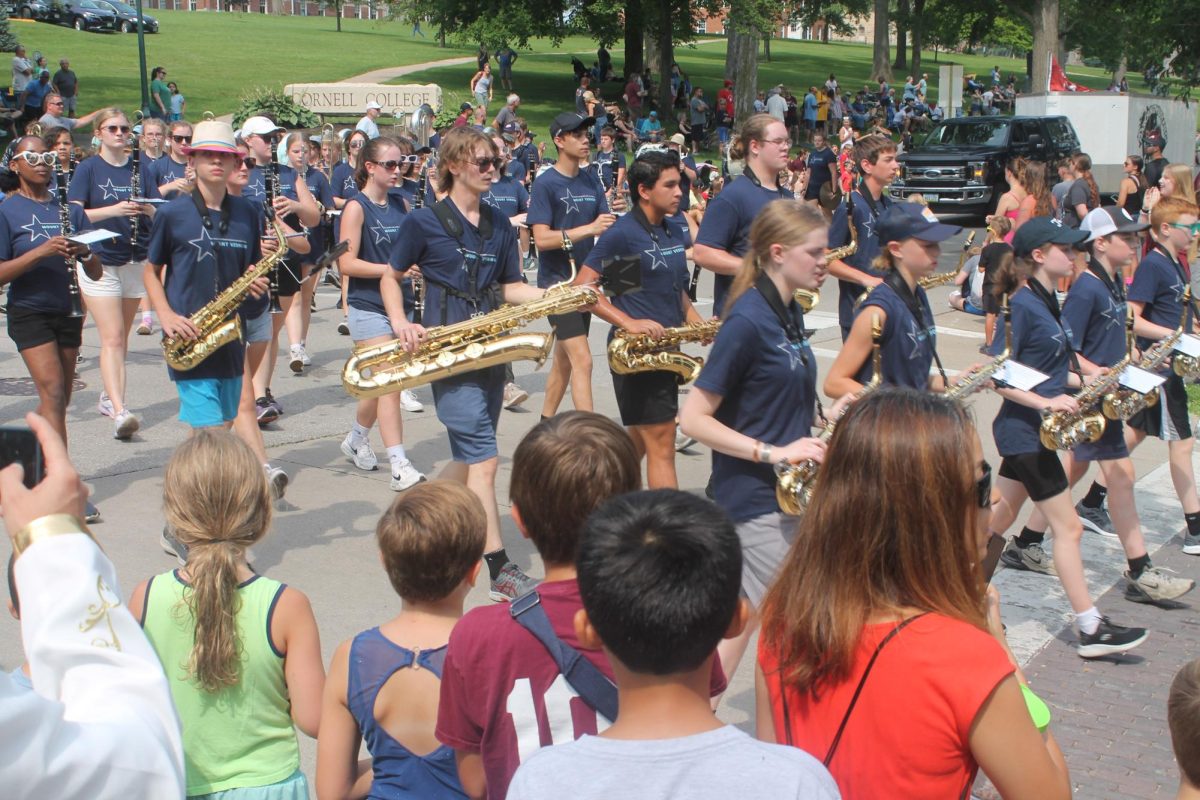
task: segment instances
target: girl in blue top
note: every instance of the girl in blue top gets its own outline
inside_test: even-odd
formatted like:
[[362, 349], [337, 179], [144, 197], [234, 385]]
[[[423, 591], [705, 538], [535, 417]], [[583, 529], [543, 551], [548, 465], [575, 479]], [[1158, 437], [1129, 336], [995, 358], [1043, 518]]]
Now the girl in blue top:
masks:
[[[334, 208], [341, 212], [345, 207], [350, 198], [357, 194], [359, 190], [355, 179], [355, 175], [362, 151], [369, 139], [365, 132], [356, 130], [349, 134], [346, 141], [346, 158], [336, 163], [333, 167], [330, 180], [333, 197]], [[344, 317], [337, 329], [340, 335], [349, 335], [347, 295], [348, 285], [339, 266], [338, 271], [341, 296], [341, 306]], [[340, 215], [334, 218], [333, 232], [335, 242], [343, 241], [340, 234], [341, 220]]]
[[[991, 531], [1004, 532], [1013, 522], [1027, 498], [1031, 499], [1054, 531], [1054, 564], [1050, 564], [1040, 544], [1041, 535], [1025, 532], [1006, 543], [1000, 559], [1006, 566], [1049, 574], [1057, 572], [1075, 616], [1079, 635], [1077, 654], [1086, 659], [1126, 651], [1145, 641], [1146, 630], [1114, 625], [1095, 608], [1086, 580], [1080, 547], [1082, 525], [1072, 503], [1066, 474], [1056, 452], [1045, 447], [1038, 436], [1043, 414], [1058, 412], [1077, 412], [1080, 406], [1067, 390], [1080, 388], [1082, 363], [1074, 353], [1072, 326], [1062, 315], [1054, 292], [1058, 281], [1073, 274], [1074, 247], [1088, 237], [1088, 232], [1069, 228], [1047, 217], [1036, 217], [1023, 224], [1013, 239], [1014, 257], [1005, 257], [998, 274], [999, 290], [1010, 295], [1011, 359], [1050, 376], [1030, 391], [1005, 386], [996, 390], [1005, 398], [993, 425], [994, 440], [1002, 458], [997, 485], [1001, 500], [992, 507]], [[998, 332], [993, 348], [1000, 350], [1004, 337]], [[1086, 367], [1094, 377], [1100, 371], [1090, 363]]]
[[[758, 606], [798, 530], [800, 518], [782, 514], [776, 499], [776, 462], [822, 461], [826, 444], [811, 434], [819, 415], [816, 387], [817, 360], [804, 338], [804, 314], [793, 297], [796, 290], [817, 291], [826, 277], [827, 223], [817, 208], [790, 200], [776, 200], [763, 207], [749, 231], [749, 249], [730, 292], [722, 325], [708, 358], [680, 412], [681, 431], [712, 448], [714, 500], [736, 522], [744, 557], [742, 589], [752, 605]], [[743, 636], [722, 642], [718, 649], [726, 675], [735, 671], [754, 626], [749, 624]]]
[[826, 378], [824, 391], [831, 399], [858, 392], [873, 376], [871, 352], [873, 344], [872, 327], [877, 316], [882, 323], [881, 354], [881, 379], [891, 384], [917, 389], [945, 390], [944, 373], [932, 378], [929, 371], [937, 358], [935, 323], [925, 291], [919, 285], [919, 280], [935, 272], [940, 251], [940, 242], [960, 232], [962, 228], [939, 223], [928, 209], [913, 203], [898, 203], [887, 208], [878, 221], [877, 232], [882, 250], [874, 266], [885, 273], [884, 281], [874, 288], [860, 304], [849, 334]]
[[[314, 165], [298, 163], [297, 176], [316, 202], [320, 211], [318, 223], [306, 228], [309, 250], [292, 263], [299, 283], [299, 293], [285, 316], [285, 321], [289, 343], [289, 367], [293, 373], [299, 374], [313, 362], [305, 349], [315, 291], [320, 277], [311, 274], [317, 260], [331, 243], [326, 242], [325, 210], [333, 207], [334, 201], [330, 182], [323, 172]], [[304, 141], [303, 135], [293, 134], [291, 136]], [[305, 141], [311, 156], [312, 143]], [[289, 151], [293, 144], [293, 139], [289, 137]], [[295, 192], [284, 191], [290, 197]]]
[[[392, 192], [398, 181], [402, 153], [396, 141], [388, 137], [377, 137], [363, 149], [356, 176], [359, 191], [343, 208], [341, 234], [350, 246], [340, 260], [340, 269], [347, 287], [348, 321], [355, 346], [371, 346], [391, 340], [393, 335], [380, 290], [381, 276], [390, 271], [389, 260], [398, 240], [405, 214], [403, 198]], [[391, 468], [393, 490], [402, 491], [425, 479], [407, 458], [404, 447], [399, 393], [390, 393], [378, 398], [359, 399], [353, 427], [341, 446], [342, 451], [361, 470], [375, 470], [378, 461], [369, 443], [369, 433], [377, 418]]]

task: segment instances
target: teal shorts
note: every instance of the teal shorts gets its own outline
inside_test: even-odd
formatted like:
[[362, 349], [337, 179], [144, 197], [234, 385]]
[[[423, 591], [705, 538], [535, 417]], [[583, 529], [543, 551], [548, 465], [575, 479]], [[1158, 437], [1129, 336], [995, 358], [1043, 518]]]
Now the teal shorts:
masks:
[[230, 378], [214, 378], [180, 379], [175, 381], [180, 400], [179, 419], [193, 428], [217, 427], [236, 419], [242, 386], [242, 376]]

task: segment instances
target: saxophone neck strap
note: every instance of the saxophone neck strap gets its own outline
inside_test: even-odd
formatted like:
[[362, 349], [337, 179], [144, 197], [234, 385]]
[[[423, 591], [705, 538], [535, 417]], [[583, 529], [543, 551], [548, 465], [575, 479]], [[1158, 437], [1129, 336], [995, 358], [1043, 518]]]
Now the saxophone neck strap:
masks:
[[[198, 187], [195, 187], [190, 194], [193, 203], [206, 230], [212, 231], [212, 219], [205, 200]], [[232, 204], [228, 192], [225, 192], [221, 199], [219, 209], [219, 234], [223, 236], [227, 233], [229, 228]]]
[[1108, 290], [1113, 299], [1120, 303], [1124, 303], [1126, 299], [1126, 294], [1123, 280], [1115, 280], [1099, 262], [1094, 258], [1090, 258], [1088, 265], [1088, 270], [1102, 282]]
[[909, 287], [900, 273], [895, 269], [890, 269], [884, 277], [884, 281], [897, 294], [920, 327], [926, 327], [929, 331], [933, 359], [943, 382], [944, 388], [949, 388], [949, 382], [936, 348], [936, 327], [931, 311], [928, 307], [927, 300], [923, 304], [916, 294], [916, 290]]
[[1055, 294], [1046, 289], [1037, 279], [1031, 277], [1026, 283], [1031, 292], [1044, 304], [1053, 317], [1063, 334], [1069, 361], [1069, 370], [1079, 375], [1082, 383], [1082, 369], [1076, 352], [1061, 320], [1061, 309]]
[[[480, 264], [480, 256], [474, 249], [467, 247], [465, 240], [466, 231], [461, 214], [452, 206], [451, 200], [447, 197], [437, 202], [430, 208], [447, 234], [457, 242], [464, 260], [463, 264], [469, 276], [469, 292], [464, 293], [426, 275], [425, 279], [442, 289], [441, 311], [443, 324], [446, 318], [448, 297], [453, 296], [465, 301], [471, 305], [476, 314], [480, 313], [480, 304], [483, 299], [479, 292], [478, 275]], [[482, 248], [494, 233], [494, 224], [489, 206], [481, 203], [479, 208], [480, 214], [478, 229]]]

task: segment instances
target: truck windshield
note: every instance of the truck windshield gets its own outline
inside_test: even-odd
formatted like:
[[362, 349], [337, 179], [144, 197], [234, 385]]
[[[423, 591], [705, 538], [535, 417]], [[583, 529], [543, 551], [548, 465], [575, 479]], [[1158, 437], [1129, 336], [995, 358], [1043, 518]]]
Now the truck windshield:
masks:
[[958, 123], [943, 123], [934, 128], [921, 144], [921, 148], [975, 147], [1002, 146], [1007, 142], [1010, 120], [997, 119], [984, 122]]

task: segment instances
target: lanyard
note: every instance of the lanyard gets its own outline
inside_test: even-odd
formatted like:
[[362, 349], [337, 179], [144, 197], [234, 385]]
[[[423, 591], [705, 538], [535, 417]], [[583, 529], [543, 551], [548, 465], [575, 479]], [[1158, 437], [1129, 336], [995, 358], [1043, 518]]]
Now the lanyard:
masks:
[[1089, 259], [1088, 270], [1103, 282], [1113, 299], [1120, 303], [1126, 302], [1126, 296], [1123, 281], [1119, 282], [1113, 280], [1113, 279], [1098, 261], [1094, 259]]
[[[764, 298], [774, 314], [791, 346], [798, 350], [802, 365], [807, 369], [810, 365], [804, 336], [803, 313], [793, 301], [785, 305], [775, 285], [766, 274], [760, 274], [756, 280], [755, 287]], [[814, 396], [819, 419], [825, 417], [824, 410], [818, 394]], [[799, 311], [799, 320], [793, 311]]]
[[1056, 296], [1050, 292], [1039, 282], [1031, 277], [1026, 284], [1031, 291], [1045, 306], [1050, 312], [1063, 334], [1065, 346], [1067, 350], [1069, 362], [1069, 370], [1076, 373], [1082, 381], [1082, 373], [1076, 352], [1071, 342], [1071, 338], [1063, 327], [1061, 319], [1061, 311]]
[[927, 326], [930, 336], [932, 356], [946, 389], [950, 386], [943, 366], [936, 349], [936, 334], [933, 329], [935, 328], [931, 312], [927, 317], [923, 306], [898, 271], [893, 269], [888, 272], [884, 280], [901, 299], [910, 313], [920, 326]]

